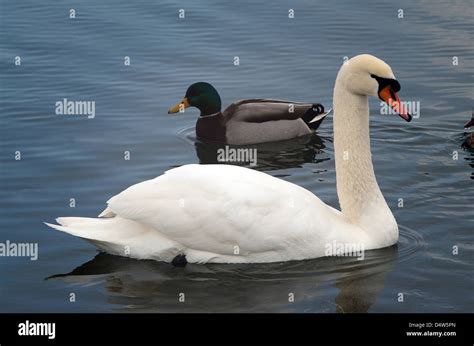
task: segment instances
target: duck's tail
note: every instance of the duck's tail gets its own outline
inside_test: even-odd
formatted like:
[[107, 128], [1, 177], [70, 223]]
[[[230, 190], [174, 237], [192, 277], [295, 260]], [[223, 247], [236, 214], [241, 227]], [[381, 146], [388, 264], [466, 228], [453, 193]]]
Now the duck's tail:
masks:
[[307, 124], [309, 128], [315, 130], [319, 127], [326, 116], [330, 113], [332, 109], [326, 112], [323, 105], [318, 103], [319, 104], [313, 104], [311, 108], [307, 110], [307, 112], [303, 115], [302, 120]]

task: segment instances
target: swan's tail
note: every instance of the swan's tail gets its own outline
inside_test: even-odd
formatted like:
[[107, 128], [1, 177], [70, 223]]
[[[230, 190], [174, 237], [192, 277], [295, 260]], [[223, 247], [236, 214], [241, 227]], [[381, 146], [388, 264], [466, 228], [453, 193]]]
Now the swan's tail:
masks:
[[92, 243], [100, 249], [111, 254], [142, 259], [143, 258], [157, 259], [167, 261], [172, 260], [167, 257], [169, 251], [171, 256], [176, 247], [175, 243], [164, 237], [158, 231], [150, 229], [148, 226], [133, 221], [116, 216], [108, 218], [63, 217], [57, 218], [56, 221], [58, 225], [44, 222], [46, 225], [52, 228], [84, 239]]
[[102, 250], [111, 254], [124, 256], [127, 244], [123, 241], [131, 236], [129, 235], [125, 234], [120, 222], [117, 222], [117, 219], [113, 218], [96, 218], [74, 217], [61, 217], [56, 219], [57, 225], [44, 222], [46, 225], [57, 230], [82, 238], [90, 242]]
[[112, 226], [111, 219], [105, 218], [104, 219], [98, 218], [72, 217], [60, 217], [56, 219], [57, 225], [44, 222], [46, 225], [57, 230], [79, 237], [90, 240], [104, 240], [110, 239], [109, 231], [112, 231], [111, 226]]

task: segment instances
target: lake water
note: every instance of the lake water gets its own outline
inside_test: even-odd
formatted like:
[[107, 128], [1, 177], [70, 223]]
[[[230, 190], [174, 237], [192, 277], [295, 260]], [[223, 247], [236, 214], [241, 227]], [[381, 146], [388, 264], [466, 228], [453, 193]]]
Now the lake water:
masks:
[[[461, 147], [468, 134], [462, 126], [472, 115], [474, 56], [473, 1], [366, 1], [364, 5], [350, 1], [272, 1], [270, 5], [255, 1], [226, 2], [218, 1], [85, 1], [70, 3], [51, 1], [0, 1], [1, 182], [0, 242], [36, 242], [40, 248], [38, 261], [20, 257], [0, 257], [0, 312], [208, 312], [472, 312], [474, 308], [473, 184], [474, 172], [474, 152]], [[178, 116], [167, 116], [167, 109], [182, 98], [188, 85], [199, 80], [211, 82], [219, 91], [225, 105], [239, 99], [260, 97], [322, 103], [331, 108], [334, 78], [345, 57], [362, 53], [371, 53], [389, 62], [402, 86], [401, 99], [420, 103], [420, 117], [407, 124], [397, 116], [381, 115], [379, 100], [371, 100], [371, 133], [374, 164], [378, 182], [400, 226], [399, 246], [366, 253], [365, 261], [348, 258], [327, 258], [298, 262], [246, 265], [188, 265], [182, 269], [163, 263], [122, 258], [98, 253], [96, 248], [83, 240], [52, 230], [43, 224], [59, 216], [96, 216], [104, 207], [107, 199], [133, 184], [160, 175], [167, 169], [189, 163], [215, 163], [216, 147], [195, 142], [194, 131], [197, 109]], [[330, 205], [337, 207], [331, 116], [312, 137], [258, 146], [258, 169], [309, 189]], [[96, 101], [95, 117], [55, 115], [55, 103], [64, 99]], [[178, 302], [178, 293], [186, 293], [186, 303]], [[68, 18], [72, 5], [76, 12], [76, 19]], [[178, 10], [185, 9], [185, 19], [178, 19]], [[288, 18], [289, 8], [294, 9], [295, 18]], [[21, 65], [15, 67], [15, 56], [21, 57]], [[124, 65], [124, 56], [130, 56], [130, 66]], [[124, 160], [124, 151], [130, 151], [130, 160]], [[75, 208], [70, 207], [70, 198], [75, 198]], [[75, 293], [76, 302], [70, 302], [70, 294]], [[289, 302], [289, 293], [294, 293], [294, 302]], [[236, 55], [241, 65], [233, 65]]]

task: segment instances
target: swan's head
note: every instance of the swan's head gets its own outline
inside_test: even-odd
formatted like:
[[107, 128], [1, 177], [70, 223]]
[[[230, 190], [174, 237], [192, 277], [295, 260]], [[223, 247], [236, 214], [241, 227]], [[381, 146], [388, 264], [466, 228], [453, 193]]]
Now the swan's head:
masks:
[[169, 109], [168, 114], [174, 113], [183, 112], [185, 108], [190, 107], [194, 107], [198, 108], [201, 112], [201, 116], [213, 114], [220, 112], [221, 108], [221, 100], [219, 95], [217, 91], [211, 84], [204, 82], [198, 82], [189, 86], [184, 97], [182, 101]]
[[412, 118], [410, 114], [403, 108], [397, 93], [401, 87], [399, 82], [396, 79], [390, 66], [379, 58], [366, 54], [362, 54], [354, 57], [347, 61], [340, 69], [337, 81], [343, 83], [345, 88], [355, 94], [378, 97], [390, 106], [405, 120], [409, 122]]

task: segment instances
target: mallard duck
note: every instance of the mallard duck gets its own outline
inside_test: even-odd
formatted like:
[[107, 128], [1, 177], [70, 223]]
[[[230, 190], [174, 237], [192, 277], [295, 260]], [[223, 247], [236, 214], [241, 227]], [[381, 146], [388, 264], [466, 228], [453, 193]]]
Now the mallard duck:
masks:
[[259, 143], [285, 140], [310, 134], [319, 127], [328, 112], [324, 112], [324, 107], [320, 104], [305, 103], [266, 99], [248, 99], [235, 102], [221, 112], [221, 99], [217, 91], [211, 84], [204, 82], [193, 83], [188, 89], [182, 101], [169, 109], [168, 114], [183, 112], [186, 107], [197, 107], [201, 113], [196, 124], [196, 134], [200, 140], [238, 145]]
[[354, 251], [384, 248], [397, 243], [399, 235], [397, 223], [380, 189], [373, 169], [369, 131], [369, 96], [377, 96], [393, 107], [406, 122], [412, 118], [403, 108], [397, 93], [401, 88], [389, 65], [372, 55], [359, 55], [342, 66], [337, 77], [334, 90], [334, 143], [337, 190], [341, 212], [326, 204], [311, 192], [297, 185], [252, 169], [222, 164], [199, 165], [191, 164], [172, 169], [154, 179], [135, 184], [110, 199], [106, 208], [97, 218], [69, 217], [57, 218], [58, 225], [47, 224], [56, 229], [86, 239], [108, 253], [142, 259], [152, 259], [174, 263], [244, 263], [301, 260], [325, 256], [344, 255], [342, 251]]

